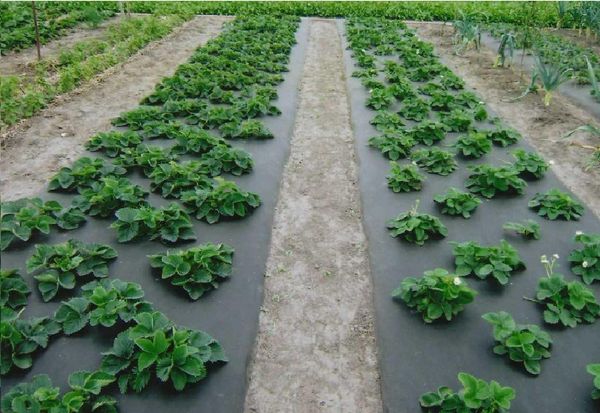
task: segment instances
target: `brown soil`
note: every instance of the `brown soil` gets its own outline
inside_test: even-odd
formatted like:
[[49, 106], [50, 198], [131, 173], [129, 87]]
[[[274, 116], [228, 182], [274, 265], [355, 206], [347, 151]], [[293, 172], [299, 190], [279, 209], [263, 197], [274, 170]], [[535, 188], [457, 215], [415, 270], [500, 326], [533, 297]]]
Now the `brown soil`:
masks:
[[[558, 94], [554, 96], [551, 106], [544, 107], [541, 95], [532, 94], [518, 101], [509, 103], [508, 100], [520, 95], [525, 88], [529, 79], [525, 76], [521, 79], [516, 68], [494, 68], [493, 64], [495, 57], [492, 51], [484, 48], [480, 52], [470, 51], [461, 56], [454, 55], [451, 40], [451, 28], [442, 29], [441, 25], [425, 23], [412, 23], [409, 25], [416, 29], [420, 38], [433, 44], [446, 65], [465, 80], [467, 86], [477, 92], [486, 102], [503, 120], [516, 129], [547, 159], [553, 163], [552, 170], [566, 185], [600, 217], [600, 172], [598, 168], [585, 172], [583, 169], [590, 152], [569, 144], [570, 140], [560, 139], [568, 132], [584, 124], [597, 123], [592, 115], [575, 105], [568, 99]], [[595, 143], [587, 136], [582, 133], [572, 140], [591, 145]]]
[[341, 44], [335, 21], [313, 19], [300, 92], [300, 101], [293, 134], [291, 154], [286, 166], [275, 216], [270, 254], [267, 264], [265, 291], [254, 358], [249, 371], [249, 388], [246, 400], [246, 412], [319, 412], [324, 411], [369, 413], [382, 411], [377, 364], [371, 279], [366, 238], [362, 228], [360, 197], [357, 185], [357, 168], [344, 75]]
[[9, 129], [0, 136], [3, 146], [0, 162], [0, 191], [3, 201], [35, 195], [43, 190], [51, 176], [61, 167], [69, 164], [84, 153], [84, 144], [92, 135], [110, 128], [110, 120], [121, 112], [135, 108], [142, 97], [148, 94], [163, 77], [171, 75], [179, 65], [187, 60], [194, 50], [219, 33], [223, 23], [232, 18], [219, 16], [198, 16], [183, 25], [168, 36], [147, 46], [123, 64], [108, 70], [84, 86], [68, 94], [57, 98], [51, 106], [35, 116]]
[[[102, 38], [108, 26], [119, 21], [122, 17], [118, 15], [101, 23], [97, 28], [91, 28], [84, 24], [78, 26], [69, 33], [62, 37], [51, 41], [46, 44], [41, 46], [41, 55], [43, 59], [46, 59], [58, 56], [61, 50], [72, 47], [75, 43], [96, 38]], [[21, 75], [31, 73], [30, 65], [37, 60], [37, 52], [35, 47], [32, 47], [18, 52], [10, 52], [5, 56], [0, 56], [0, 74], [4, 76], [7, 75]]]

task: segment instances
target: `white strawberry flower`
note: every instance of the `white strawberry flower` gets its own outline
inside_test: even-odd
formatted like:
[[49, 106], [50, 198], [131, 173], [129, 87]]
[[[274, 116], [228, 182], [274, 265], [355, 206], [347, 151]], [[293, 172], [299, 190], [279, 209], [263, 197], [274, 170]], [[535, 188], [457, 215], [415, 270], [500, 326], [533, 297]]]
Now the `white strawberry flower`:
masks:
[[589, 264], [587, 261], [583, 261], [582, 263], [582, 267], [584, 268], [588, 268]]
[[453, 282], [453, 284], [457, 286], [462, 284], [462, 281], [460, 277], [454, 277]]

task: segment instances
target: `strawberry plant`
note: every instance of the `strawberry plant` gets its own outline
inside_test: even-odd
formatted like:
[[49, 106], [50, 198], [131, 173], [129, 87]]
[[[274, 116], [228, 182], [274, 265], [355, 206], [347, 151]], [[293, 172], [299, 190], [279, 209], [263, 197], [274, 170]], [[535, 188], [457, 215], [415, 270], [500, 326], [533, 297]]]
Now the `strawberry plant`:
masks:
[[464, 89], [464, 81], [459, 77], [453, 73], [449, 69], [440, 75], [440, 83], [443, 87], [456, 90], [460, 90]]
[[521, 139], [521, 135], [516, 131], [512, 129], [506, 128], [498, 128], [498, 129], [486, 131], [487, 137], [495, 144], [502, 147], [506, 147], [512, 145], [516, 143]]
[[113, 158], [121, 154], [125, 148], [134, 148], [142, 143], [142, 137], [137, 133], [130, 131], [123, 132], [119, 131], [110, 131], [108, 132], [100, 133], [92, 137], [85, 145], [86, 149], [93, 151], [102, 151], [107, 156]]
[[492, 198], [500, 194], [522, 194], [527, 185], [525, 181], [518, 176], [519, 172], [512, 167], [505, 166], [503, 167], [495, 167], [485, 164], [468, 167], [472, 171], [465, 184], [468, 189], [473, 193], [479, 194], [487, 198]]
[[149, 106], [140, 106], [139, 108], [126, 112], [121, 113], [118, 117], [112, 120], [111, 123], [115, 126], [127, 127], [132, 130], [141, 130], [146, 123], [153, 121], [167, 122], [172, 120], [173, 116], [171, 113], [163, 111], [161, 108]]
[[232, 271], [232, 259], [234, 250], [229, 245], [208, 243], [185, 250], [176, 252], [168, 251], [164, 253], [149, 256], [152, 268], [160, 268], [162, 279], [170, 279], [172, 285], [183, 288], [192, 300], [197, 300], [205, 293], [213, 289], [218, 288], [219, 284], [230, 276]]
[[105, 279], [97, 281], [93, 281], [82, 286], [82, 296], [73, 298], [61, 304], [54, 315], [54, 320], [60, 324], [63, 331], [67, 336], [80, 331], [88, 325], [95, 326], [112, 327], [119, 320], [125, 323], [130, 322], [136, 314], [153, 310], [151, 304], [143, 300], [144, 293], [139, 284], [122, 281], [118, 279]]
[[251, 155], [246, 151], [240, 148], [233, 148], [223, 145], [218, 145], [205, 154], [200, 158], [200, 162], [207, 168], [210, 176], [217, 176], [223, 173], [230, 173], [233, 175], [238, 176], [250, 172], [254, 166], [254, 162]]
[[27, 298], [31, 291], [22, 276], [19, 274], [18, 270], [6, 270], [2, 269], [0, 272], [0, 308], [7, 307], [17, 310], [27, 305]]
[[160, 208], [155, 208], [151, 206], [141, 206], [137, 208], [123, 208], [118, 210], [115, 215], [117, 219], [110, 227], [116, 229], [118, 242], [129, 242], [135, 239], [146, 238], [153, 240], [158, 239], [164, 243], [174, 243], [181, 240], [193, 240], [196, 238], [193, 231], [193, 226], [187, 213], [176, 203], [172, 203], [167, 206]]
[[382, 87], [380, 88], [374, 88], [369, 91], [370, 95], [366, 103], [367, 106], [375, 110], [378, 110], [388, 108], [396, 99], [393, 93], [389, 88]]
[[473, 241], [469, 241], [461, 243], [452, 242], [453, 247], [453, 254], [455, 258], [456, 272], [457, 276], [467, 276], [474, 275], [481, 279], [486, 279], [491, 276], [501, 285], [505, 285], [509, 282], [510, 278], [516, 271], [525, 269], [525, 264], [521, 259], [516, 249], [503, 239], [498, 246], [483, 246]]
[[575, 249], [571, 251], [568, 259], [571, 264], [571, 271], [575, 274], [582, 277], [585, 284], [591, 284], [595, 281], [600, 281], [600, 234], [586, 234], [580, 231], [578, 231], [575, 236], [574, 241], [582, 245], [582, 249]]
[[472, 212], [476, 210], [481, 203], [480, 199], [471, 194], [463, 192], [451, 187], [445, 194], [439, 194], [434, 197], [434, 201], [442, 208], [441, 212], [445, 214], [457, 216], [458, 215], [466, 218], [470, 218]]
[[90, 187], [93, 182], [105, 177], [123, 175], [127, 172], [125, 169], [107, 162], [100, 158], [82, 157], [75, 161], [71, 167], [62, 167], [59, 171], [51, 180], [48, 187], [49, 192], [58, 190], [70, 192]]
[[[176, 139], [182, 135], [193, 134], [193, 130], [182, 123], [178, 121], [171, 121], [167, 122], [161, 121], [151, 121], [144, 124], [141, 131], [137, 132], [145, 139]], [[168, 111], [167, 105], [168, 101], [163, 107], [164, 110]], [[180, 115], [183, 116], [184, 112]]]
[[388, 131], [381, 136], [371, 137], [368, 141], [369, 146], [379, 149], [385, 157], [394, 161], [409, 156], [411, 149], [415, 146], [415, 141], [410, 137], [403, 133], [398, 132]]
[[227, 181], [217, 176], [215, 179], [216, 185], [211, 188], [199, 188], [181, 193], [181, 199], [186, 207], [200, 220], [204, 219], [210, 224], [218, 222], [223, 217], [244, 217], [252, 210], [256, 208], [260, 205], [260, 197], [255, 193], [243, 191], [233, 181]]
[[549, 164], [539, 154], [532, 152], [527, 152], [521, 148], [512, 152], [513, 157], [516, 159], [513, 166], [519, 173], [522, 178], [531, 179], [542, 179], [549, 167]]
[[484, 133], [471, 131], [466, 135], [459, 137], [454, 146], [464, 157], [471, 158], [479, 158], [492, 151], [492, 145]]
[[493, 380], [488, 383], [467, 373], [462, 372], [458, 374], [458, 378], [463, 387], [459, 392], [455, 392], [448, 387], [440, 387], [436, 392], [429, 392], [422, 395], [419, 400], [421, 406], [425, 413], [507, 413], [511, 407], [511, 402], [515, 397], [515, 390], [509, 386], [505, 387]]
[[461, 278], [450, 273], [444, 269], [438, 268], [431, 271], [425, 271], [423, 276], [419, 278], [408, 277], [402, 280], [401, 286], [396, 289], [392, 292], [392, 297], [404, 301], [409, 308], [413, 308], [421, 314], [425, 323], [430, 323], [443, 317], [449, 321], [465, 308], [463, 307], [472, 301], [477, 293], [466, 284]]
[[68, 383], [71, 389], [61, 397], [59, 387], [53, 387], [51, 379], [46, 375], [35, 375], [30, 383], [21, 383], [13, 387], [2, 399], [2, 411], [6, 413], [68, 413], [77, 412], [88, 413], [92, 412], [103, 413], [117, 413], [116, 401], [112, 396], [100, 395], [104, 388], [115, 381], [115, 376], [99, 371], [91, 372], [79, 371], [69, 375]]
[[173, 153], [180, 154], [203, 154], [208, 152], [214, 148], [220, 146], [231, 146], [223, 139], [215, 136], [204, 130], [186, 129], [177, 134], [176, 141], [177, 139], [177, 144], [172, 149]]
[[[449, 111], [456, 106], [456, 99], [454, 95], [446, 91], [442, 90], [429, 90], [425, 89], [430, 97], [429, 104], [432, 110], [439, 111]], [[431, 89], [431, 86], [428, 88]]]
[[167, 163], [178, 160], [178, 156], [172, 152], [170, 148], [165, 148], [158, 146], [141, 144], [134, 148], [126, 148], [115, 161], [115, 163], [129, 169], [137, 167], [142, 169], [142, 171], [147, 177], [160, 164]]
[[579, 324], [584, 322], [593, 323], [600, 315], [600, 305], [597, 301], [592, 290], [591, 290], [578, 281], [566, 282], [563, 275], [553, 271], [556, 264], [557, 255], [554, 255], [550, 260], [543, 254], [541, 261], [545, 268], [546, 273], [546, 277], [539, 279], [538, 288], [536, 295], [537, 300], [532, 300], [544, 306], [544, 321], [550, 324], [561, 324], [566, 327], [574, 328]]
[[259, 120], [249, 119], [251, 120], [245, 120], [238, 122], [231, 122], [223, 124], [219, 129], [223, 137], [229, 139], [242, 139], [246, 140], [251, 139], [256, 139], [260, 140], [265, 139], [271, 139], [275, 137], [270, 130]]
[[179, 163], [172, 161], [172, 162], [160, 164], [149, 174], [149, 178], [152, 179], [151, 186], [151, 191], [160, 192], [163, 197], [167, 198], [172, 197], [179, 198], [185, 191], [197, 188], [211, 188], [213, 185], [212, 181], [206, 174], [206, 167], [203, 163], [196, 161], [188, 161]]
[[456, 170], [458, 165], [452, 153], [436, 148], [429, 149], [422, 149], [412, 153], [411, 158], [418, 166], [424, 169], [429, 173], [445, 176]]
[[526, 220], [521, 223], [515, 222], [508, 222], [502, 226], [504, 230], [513, 231], [522, 236], [523, 239], [531, 239], [540, 240], [540, 225], [536, 221], [532, 220]]
[[403, 105], [398, 114], [406, 119], [418, 121], [422, 121], [428, 118], [429, 113], [430, 109], [429, 104], [425, 100], [418, 98], [411, 98], [413, 99], [403, 101]]
[[129, 389], [139, 393], [147, 386], [152, 376], [156, 376], [162, 383], [170, 380], [175, 390], [181, 391], [189, 384], [195, 383], [205, 378], [207, 374], [207, 365], [228, 361], [220, 344], [209, 335], [201, 331], [175, 326], [160, 312], [145, 312], [134, 316], [134, 325], [118, 335], [115, 339], [111, 350], [103, 354], [101, 371], [118, 376], [118, 383], [121, 393], [126, 393]]
[[126, 207], [134, 207], [146, 204], [147, 191], [138, 185], [133, 184], [129, 179], [108, 176], [92, 183], [90, 187], [81, 190], [79, 195], [74, 199], [73, 204], [83, 212], [91, 216], [98, 216], [104, 218], [111, 216], [118, 209]]
[[399, 130], [405, 124], [397, 113], [381, 110], [371, 119], [370, 124], [374, 126], [377, 131], [385, 133], [385, 132]]
[[516, 324], [512, 316], [506, 312], [503, 311], [495, 313], [491, 312], [483, 315], [482, 318], [493, 325], [493, 335], [495, 340], [498, 344], [493, 349], [494, 353], [500, 355], [507, 355], [510, 360], [517, 363], [522, 363], [526, 370], [533, 375], [538, 375], [541, 371], [541, 361], [550, 357], [550, 348], [552, 340], [549, 334], [536, 325], [529, 324], [523, 325]]
[[34, 253], [27, 261], [26, 265], [28, 273], [39, 271], [34, 277], [38, 282], [38, 288], [42, 295], [44, 301], [49, 301], [62, 289], [72, 290], [75, 286], [76, 278], [91, 275], [97, 278], [108, 277], [108, 263], [117, 258], [117, 252], [108, 245], [98, 244], [85, 244], [77, 240], [70, 240], [64, 243], [52, 245], [46, 244], [37, 244]]
[[75, 208], [63, 209], [57, 201], [44, 201], [39, 198], [23, 198], [15, 201], [1, 202], [0, 205], [1, 216], [0, 239], [0, 248], [3, 252], [6, 249], [16, 240], [27, 241], [36, 233], [49, 234], [51, 227], [56, 226], [65, 230], [70, 230], [78, 228], [85, 219], [84, 213]]
[[471, 127], [473, 123], [473, 116], [467, 112], [459, 109], [455, 109], [449, 112], [439, 112], [438, 116], [442, 124], [444, 124], [447, 130], [451, 132], [464, 132], [468, 131]]
[[529, 208], [536, 210], [538, 215], [546, 218], [550, 220], [562, 219], [568, 221], [573, 220], [577, 220], [583, 215], [584, 209], [583, 205], [582, 205], [567, 194], [557, 189], [551, 189], [544, 193], [537, 193], [528, 203]]
[[412, 138], [416, 142], [424, 145], [431, 146], [438, 142], [442, 141], [445, 137], [446, 133], [446, 130], [444, 125], [438, 122], [430, 121], [424, 121], [417, 124], [412, 128], [406, 131], [406, 135]]
[[594, 383], [594, 389], [591, 394], [592, 399], [596, 400], [600, 399], [600, 363], [595, 363], [597, 364], [590, 364], [586, 366], [586, 371], [590, 374], [594, 376], [593, 385]]
[[393, 192], [402, 192], [419, 191], [422, 187], [422, 183], [425, 179], [425, 177], [419, 173], [416, 167], [410, 164], [408, 165], [402, 166], [396, 162], [390, 162], [391, 170], [390, 168], [390, 173], [387, 177], [388, 187], [392, 189]]
[[2, 333], [0, 343], [0, 375], [5, 375], [15, 368], [23, 370], [31, 367], [33, 362], [32, 354], [41, 348], [46, 349], [50, 337], [60, 332], [60, 326], [53, 320], [47, 317], [34, 317], [26, 320], [19, 318], [22, 311], [18, 313], [7, 307], [0, 307], [0, 330]]
[[416, 205], [410, 210], [399, 215], [395, 218], [388, 221], [387, 228], [390, 229], [390, 235], [393, 237], [401, 236], [404, 240], [421, 246], [432, 237], [442, 238], [447, 236], [447, 229], [438, 218], [428, 214], [418, 212], [418, 208], [419, 202], [417, 201]]

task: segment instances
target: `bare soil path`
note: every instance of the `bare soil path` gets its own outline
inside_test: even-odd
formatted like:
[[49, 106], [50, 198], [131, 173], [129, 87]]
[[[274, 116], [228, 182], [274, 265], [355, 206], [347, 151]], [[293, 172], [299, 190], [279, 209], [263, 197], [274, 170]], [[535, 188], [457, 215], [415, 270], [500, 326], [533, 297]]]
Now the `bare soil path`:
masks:
[[366, 413], [382, 411], [373, 320], [372, 287], [366, 240], [361, 221], [361, 207], [357, 182], [357, 163], [351, 126], [340, 39], [335, 21], [312, 19], [309, 41], [300, 92], [299, 104], [291, 146], [291, 154], [285, 169], [275, 216], [270, 254], [267, 264], [265, 291], [254, 358], [249, 371], [249, 388], [246, 400], [246, 411], [263, 413], [302, 412], [357, 412]]
[[1, 136], [3, 148], [0, 160], [0, 192], [4, 201], [37, 194], [43, 189], [52, 175], [61, 167], [67, 165], [83, 154], [85, 142], [94, 134], [110, 128], [110, 120], [123, 111], [135, 108], [142, 97], [152, 91], [154, 87], [163, 77], [171, 75], [180, 64], [186, 61], [194, 50], [219, 33], [223, 23], [232, 18], [220, 16], [197, 16], [161, 40], [150, 44], [123, 64], [104, 72], [97, 79], [74, 91], [58, 98], [52, 105], [35, 116], [8, 130]]
[[[119, 21], [122, 17], [121, 14], [101, 22], [96, 28], [89, 27], [85, 24], [78, 25], [69, 33], [62, 37], [50, 41], [46, 44], [41, 46], [41, 52], [42, 58], [50, 58], [59, 54], [61, 50], [72, 47], [75, 43], [96, 38], [102, 38], [105, 33], [108, 26]], [[37, 52], [35, 46], [16, 52], [10, 52], [4, 56], [0, 56], [0, 75], [18, 75], [30, 72], [28, 66], [37, 60]]]
[[[443, 34], [441, 25], [428, 23], [410, 23], [422, 40], [432, 43], [441, 57], [442, 62], [464, 79], [469, 88], [475, 90], [497, 115], [517, 130], [548, 160], [552, 163], [552, 168], [561, 181], [594, 211], [600, 217], [600, 172], [597, 168], [586, 172], [583, 169], [590, 152], [569, 144], [570, 140], [560, 139], [568, 132], [584, 124], [597, 122], [594, 116], [572, 103], [569, 99], [559, 94], [554, 96], [551, 106], [545, 108], [540, 95], [532, 94], [516, 102], [506, 102], [510, 99], [520, 95], [526, 86], [527, 78], [522, 79], [516, 68], [495, 68], [492, 64], [495, 57], [492, 51], [483, 47], [479, 52], [470, 51], [461, 56], [453, 54], [451, 27], [445, 27]], [[580, 134], [574, 140], [587, 144], [593, 144], [586, 135]]]

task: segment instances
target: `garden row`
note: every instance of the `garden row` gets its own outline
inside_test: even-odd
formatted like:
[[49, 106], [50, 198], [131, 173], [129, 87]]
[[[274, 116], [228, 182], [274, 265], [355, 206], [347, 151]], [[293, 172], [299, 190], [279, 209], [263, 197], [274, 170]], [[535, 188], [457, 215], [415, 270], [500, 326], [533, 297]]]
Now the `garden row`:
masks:
[[64, 50], [56, 57], [46, 58], [34, 63], [30, 74], [1, 76], [0, 81], [2, 85], [1, 92], [3, 103], [0, 113], [0, 127], [13, 124], [24, 118], [31, 117], [49, 104], [57, 95], [69, 92], [107, 69], [123, 62], [153, 41], [163, 38], [191, 16], [187, 15], [172, 15], [170, 16], [150, 16], [127, 18], [108, 26], [105, 34], [102, 38], [81, 41]]
[[[110, 396], [115, 382], [122, 393], [140, 392], [149, 385], [169, 381], [177, 392], [206, 377], [208, 365], [228, 360], [220, 344], [200, 330], [180, 327], [176, 319], [198, 325], [207, 321], [221, 326], [223, 310], [207, 311], [207, 307], [234, 299], [252, 305], [239, 320], [243, 324], [258, 316], [258, 294], [247, 294], [248, 282], [260, 279], [263, 263], [247, 263], [257, 250], [247, 239], [260, 236], [260, 230], [240, 236], [248, 230], [225, 224], [225, 232], [203, 226], [199, 220], [209, 224], [246, 216], [262, 202], [257, 194], [241, 190], [235, 182], [219, 177], [223, 172], [238, 176], [253, 171], [254, 159], [246, 150], [231, 145], [226, 139], [244, 140], [274, 138], [265, 124], [281, 111], [273, 105], [281, 89], [299, 22], [295, 17], [253, 17], [236, 19], [221, 35], [196, 52], [173, 76], [163, 80], [138, 108], [122, 114], [112, 122], [117, 128], [91, 137], [86, 148], [102, 153], [106, 157], [83, 157], [58, 172], [48, 186], [57, 198], [71, 203], [64, 209], [57, 200], [25, 199], [2, 203], [2, 237], [3, 263], [22, 268], [26, 256], [26, 271], [34, 276], [41, 297], [29, 295], [31, 289], [19, 270], [2, 270], [2, 356], [0, 372], [10, 383], [2, 401], [2, 411], [17, 412], [25, 405], [39, 406], [39, 411], [115, 411], [116, 401]], [[62, 395], [46, 375], [35, 375], [30, 382], [16, 385], [22, 370], [36, 369], [38, 362], [55, 375], [64, 368], [50, 353], [49, 341], [70, 335], [89, 338], [88, 347], [103, 352], [96, 370], [73, 373], [68, 380], [70, 390]], [[206, 236], [227, 238], [248, 246], [246, 251], [236, 248], [246, 274], [228, 295], [206, 299], [213, 302], [204, 308], [199, 301], [193, 310], [184, 306], [213, 290], [233, 273], [233, 246], [208, 242], [183, 250], [165, 250], [152, 244], [152, 239], [170, 245]], [[239, 365], [231, 369], [236, 379], [227, 376], [211, 385], [233, 387], [236, 394], [245, 381], [243, 373], [251, 344], [245, 349], [234, 348], [232, 352]], [[157, 275], [185, 294], [185, 299], [146, 282], [152, 267], [158, 269]], [[255, 327], [238, 326], [234, 320], [228, 335], [250, 344]], [[99, 359], [72, 343], [67, 364]], [[195, 394], [200, 407], [216, 405], [217, 390], [207, 394]], [[32, 308], [36, 315], [54, 307], [53, 316], [24, 318], [22, 313]], [[270, 215], [264, 213], [250, 229], [264, 226]], [[109, 352], [104, 346], [106, 334], [115, 339]], [[177, 401], [163, 398], [160, 402], [176, 410]], [[139, 283], [108, 277], [118, 272]], [[130, 407], [138, 401], [120, 398], [120, 404]], [[267, 182], [268, 170], [252, 174]], [[284, 128], [278, 122], [270, 122], [278, 135]], [[156, 308], [166, 308], [175, 313], [169, 318]], [[77, 237], [54, 230], [73, 230]], [[62, 242], [31, 244], [46, 239]], [[268, 193], [269, 204], [273, 203], [274, 194]], [[238, 393], [229, 398], [237, 403]]]
[[[64, 35], [68, 29], [85, 22], [93, 26], [114, 15], [118, 9], [117, 2], [72, 2], [37, 2], [35, 6], [37, 10], [39, 35], [41, 44], [50, 40]], [[8, 50], [18, 50], [35, 45], [35, 31], [32, 6], [32, 2], [5, 2], [0, 5], [0, 51], [3, 55]]]
[[[371, 252], [375, 268], [376, 308], [379, 327], [385, 404], [395, 412], [415, 408], [408, 398], [409, 390], [419, 387], [413, 383], [439, 383], [440, 370], [475, 368], [485, 374], [498, 371], [492, 359], [474, 354], [480, 348], [466, 338], [479, 332], [485, 326], [465, 326], [464, 313], [471, 307], [493, 326], [494, 353], [506, 357], [532, 375], [541, 374], [542, 360], [550, 357], [553, 338], [537, 324], [519, 324], [514, 320], [535, 318], [534, 308], [521, 308], [505, 298], [518, 282], [513, 276], [525, 270], [533, 251], [540, 251], [533, 241], [540, 239], [546, 249], [564, 245], [565, 233], [576, 231], [563, 225], [584, 215], [584, 207], [558, 186], [555, 177], [550, 185], [547, 181], [549, 164], [538, 154], [527, 149], [517, 132], [503, 125], [500, 119], [492, 118], [478, 96], [464, 89], [464, 82], [440, 62], [432, 46], [421, 41], [398, 20], [358, 19], [347, 22], [347, 39], [355, 62], [350, 85], [358, 97], [353, 97], [353, 115], [359, 138], [391, 161], [386, 183], [392, 193], [404, 193], [400, 205], [415, 205], [386, 223], [390, 235], [404, 240], [399, 251], [382, 240], [381, 218], [397, 207], [398, 201], [379, 189], [381, 163], [363, 148], [358, 149], [365, 165], [361, 181], [369, 239], [377, 239]], [[591, 287], [585, 285], [600, 281], [600, 233], [578, 231], [574, 239], [580, 246], [570, 245], [568, 257], [572, 272], [584, 281], [569, 280], [557, 271], [559, 255], [541, 257], [546, 273], [532, 292], [530, 278], [520, 295], [535, 293], [531, 300], [541, 309], [544, 322], [553, 326], [562, 341], [564, 334], [557, 327], [575, 327], [582, 323], [594, 323], [600, 316], [600, 306]], [[457, 393], [445, 386], [420, 398], [421, 406], [428, 411], [507, 411], [515, 395], [514, 389], [492, 381], [488, 383], [467, 373], [458, 373], [463, 389]], [[423, 331], [406, 314], [390, 315], [389, 298], [378, 297], [387, 287], [387, 294], [419, 313], [426, 324], [434, 323], [433, 331]], [[444, 335], [444, 343], [456, 343], [465, 349], [436, 358], [432, 344], [443, 342], [435, 333]], [[597, 362], [598, 356], [591, 333], [581, 333], [579, 348], [585, 347]], [[456, 240], [450, 243], [453, 269], [448, 269], [447, 247], [435, 245], [435, 241], [449, 236]], [[466, 277], [488, 280], [487, 289], [476, 291], [467, 284]], [[490, 244], [488, 240], [511, 236], [510, 231], [520, 235], [519, 248], [503, 239]], [[531, 387], [513, 379], [513, 374], [503, 372], [499, 377], [509, 377], [515, 388], [526, 391]], [[525, 411], [541, 401], [518, 401], [518, 411]], [[565, 370], [580, 383], [586, 370], [577, 372], [570, 366]], [[437, 361], [437, 365], [413, 356], [416, 349]], [[595, 217], [587, 217], [586, 231], [600, 227]], [[518, 201], [530, 188], [537, 189], [527, 204]], [[543, 224], [530, 218], [527, 208], [547, 219]], [[419, 201], [427, 210], [445, 215], [444, 221], [432, 213], [418, 212]], [[598, 375], [600, 364], [588, 364], [588, 372]], [[412, 244], [426, 247], [426, 259]], [[402, 282], [397, 286], [397, 269], [402, 267]], [[419, 271], [427, 263], [422, 277], [409, 277]], [[590, 402], [578, 398], [581, 406], [590, 409]], [[410, 375], [411, 385], [398, 374]], [[371, 111], [358, 107], [361, 99]], [[560, 226], [553, 228], [554, 220], [563, 220]], [[356, 93], [359, 81], [365, 89]], [[372, 129], [380, 133], [368, 139]], [[499, 164], [487, 163], [493, 159], [503, 161]], [[386, 366], [404, 366], [395, 371]], [[507, 153], [506, 147], [519, 147]], [[491, 229], [496, 226], [508, 234]], [[544, 383], [548, 389], [552, 378]]]

